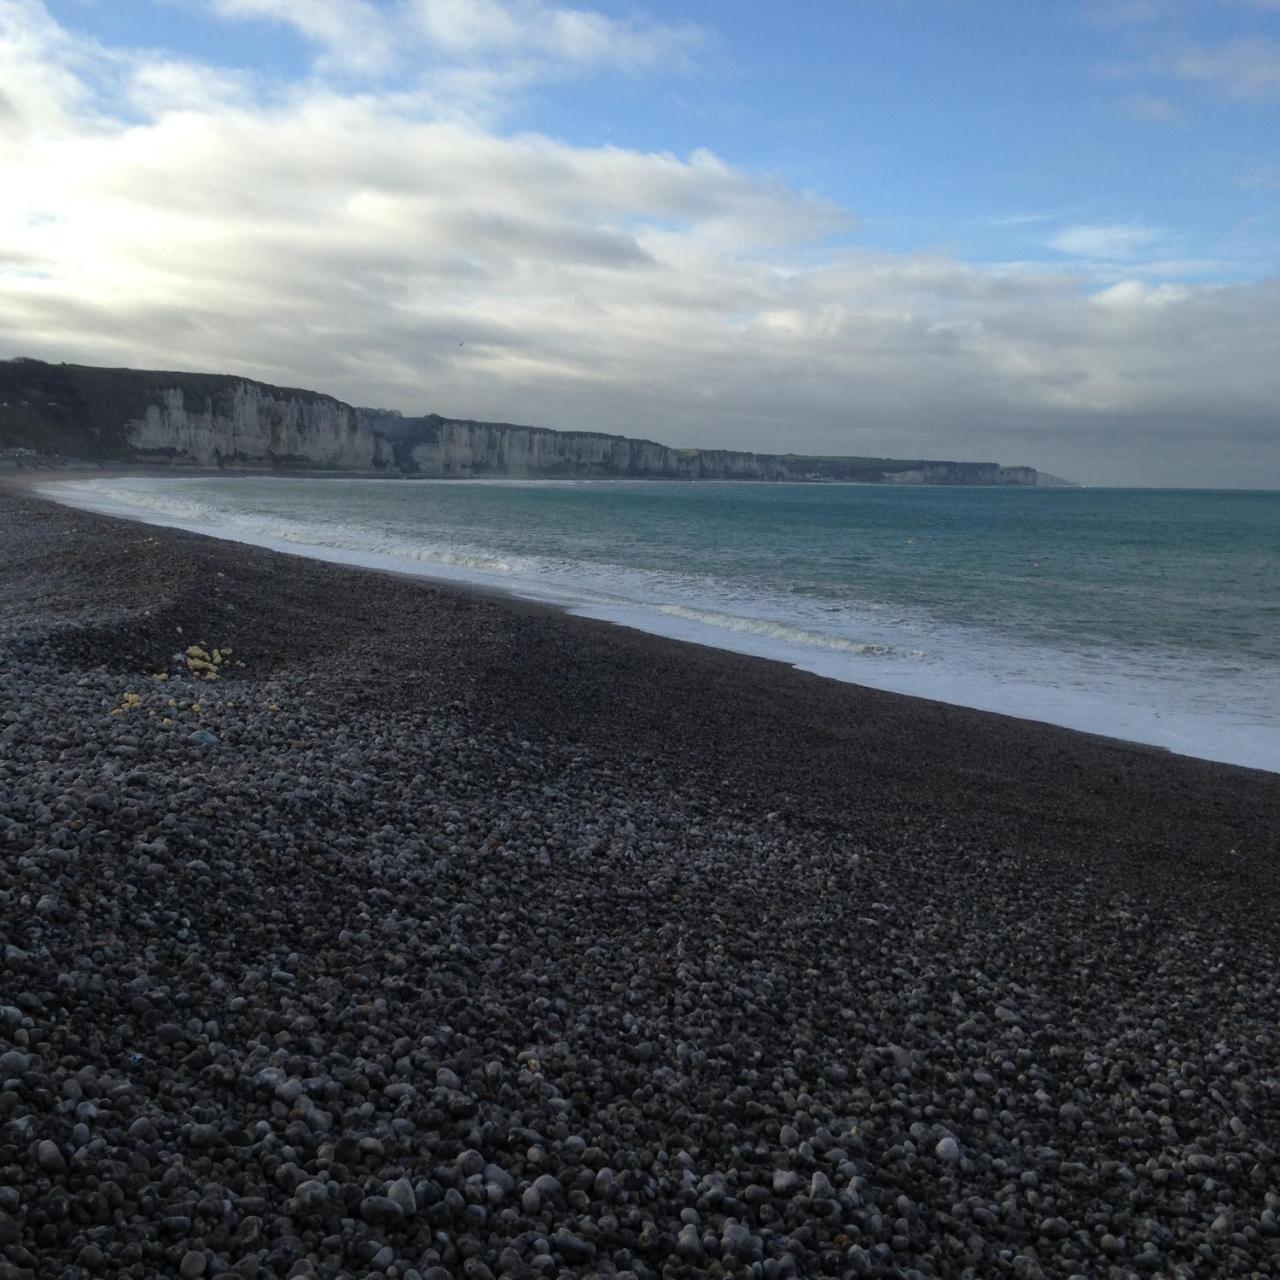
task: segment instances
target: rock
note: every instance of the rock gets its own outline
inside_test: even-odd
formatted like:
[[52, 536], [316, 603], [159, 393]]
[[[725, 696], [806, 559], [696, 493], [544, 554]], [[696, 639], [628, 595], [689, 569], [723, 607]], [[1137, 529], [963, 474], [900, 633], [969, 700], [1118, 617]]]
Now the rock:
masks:
[[725, 1253], [743, 1260], [750, 1260], [756, 1250], [750, 1229], [741, 1223], [730, 1222], [725, 1225], [722, 1234], [722, 1248]]
[[360, 1215], [366, 1222], [377, 1225], [398, 1223], [404, 1218], [405, 1212], [399, 1204], [387, 1196], [371, 1196], [362, 1200], [360, 1206]]
[[90, 1243], [85, 1246], [77, 1256], [77, 1264], [86, 1271], [94, 1272], [102, 1270], [106, 1263], [106, 1256], [98, 1244]]
[[562, 1226], [554, 1234], [551, 1241], [552, 1246], [568, 1264], [573, 1265], [589, 1262], [595, 1255], [595, 1248]]
[[19, 1077], [25, 1074], [30, 1068], [30, 1059], [28, 1055], [16, 1050], [11, 1050], [0, 1055], [0, 1079], [12, 1077]]
[[192, 1126], [189, 1136], [190, 1145], [197, 1149], [205, 1150], [223, 1145], [223, 1138], [216, 1126], [204, 1123]]
[[[376, 1277], [547, 1280], [558, 1275], [789, 1280], [818, 1276], [1270, 1274], [1280, 1227], [1272, 1131], [1280, 906], [1270, 862], [1279, 803], [1269, 776], [869, 692], [520, 605], [22, 500], [0, 491], [0, 1197], [0, 1280], [115, 1276]], [[164, 655], [195, 643], [228, 675], [225, 643], [253, 658], [233, 679], [199, 684]], [[408, 514], [433, 494], [392, 485]]]
[[562, 1185], [556, 1177], [550, 1174], [542, 1174], [535, 1179], [531, 1187], [544, 1199], [549, 1199], [553, 1201], [560, 1201], [564, 1194]]
[[687, 1224], [679, 1231], [676, 1242], [676, 1253], [687, 1261], [697, 1262], [702, 1260], [705, 1256], [705, 1252], [698, 1229], [694, 1224]]
[[179, 1273], [183, 1280], [194, 1280], [205, 1275], [207, 1265], [204, 1253], [197, 1250], [190, 1250], [182, 1257], [179, 1267]]
[[389, 1185], [386, 1192], [387, 1198], [395, 1204], [406, 1217], [413, 1217], [417, 1211], [417, 1202], [412, 1183], [405, 1177], [401, 1177]]

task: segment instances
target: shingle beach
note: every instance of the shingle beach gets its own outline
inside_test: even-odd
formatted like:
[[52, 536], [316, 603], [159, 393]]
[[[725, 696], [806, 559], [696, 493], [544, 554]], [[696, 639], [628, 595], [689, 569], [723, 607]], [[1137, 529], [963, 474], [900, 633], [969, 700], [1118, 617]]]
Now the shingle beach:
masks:
[[723, 1277], [1245, 1277], [1280, 1273], [1280, 777], [828, 681], [761, 660], [679, 644], [525, 603], [72, 511], [11, 490], [0, 507], [0, 1280], [34, 1277]]

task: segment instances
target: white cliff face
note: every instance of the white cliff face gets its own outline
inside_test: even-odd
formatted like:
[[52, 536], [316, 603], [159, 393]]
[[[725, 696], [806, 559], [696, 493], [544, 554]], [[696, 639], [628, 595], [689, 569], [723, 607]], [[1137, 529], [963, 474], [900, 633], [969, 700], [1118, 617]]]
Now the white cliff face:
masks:
[[587, 432], [563, 432], [526, 426], [433, 418], [423, 420], [416, 441], [401, 443], [399, 459], [390, 439], [373, 424], [393, 426], [379, 411], [355, 409], [329, 397], [309, 397], [247, 381], [225, 382], [214, 390], [174, 387], [154, 392], [143, 417], [126, 423], [122, 432], [128, 451], [137, 459], [163, 463], [225, 467], [278, 467], [371, 472], [403, 468], [425, 478], [462, 478], [475, 476], [751, 480], [857, 480], [901, 484], [1035, 484], [1036, 472], [1029, 468], [1000, 468], [996, 463], [924, 462], [888, 470], [871, 460], [812, 457], [719, 450], [675, 449], [651, 441]]
[[1025, 483], [1017, 479], [1003, 476], [1003, 472], [1012, 470], [993, 463], [974, 463], [936, 462], [905, 470], [883, 472], [883, 482], [901, 485], [926, 485], [978, 484], [984, 485]]
[[554, 432], [518, 426], [449, 421], [440, 423], [435, 439], [413, 446], [410, 456], [422, 476], [454, 478], [497, 473], [516, 478], [553, 474], [627, 475], [639, 470], [647, 474], [676, 476], [673, 451], [652, 443], [584, 433]]
[[477, 476], [538, 477], [633, 477], [726, 480], [846, 480], [913, 485], [930, 484], [1035, 484], [1035, 471], [1030, 468], [1000, 468], [996, 463], [928, 462], [888, 470], [870, 460], [797, 456], [722, 450], [675, 449], [650, 441], [583, 432], [564, 432], [514, 425], [433, 418], [400, 460], [411, 473], [430, 478], [461, 478]]
[[534, 476], [643, 476], [655, 478], [716, 478], [781, 479], [788, 474], [780, 459], [751, 453], [713, 450], [678, 450], [649, 441], [580, 432], [559, 432], [536, 428], [460, 421], [443, 421], [437, 424], [433, 439], [413, 446], [409, 453], [414, 469], [423, 477], [444, 478], [497, 475], [519, 478]]
[[212, 466], [288, 465], [346, 470], [377, 470], [393, 465], [390, 442], [374, 431], [357, 411], [333, 399], [278, 398], [262, 386], [242, 381], [223, 394], [202, 398], [202, 404], [186, 405], [183, 391], [177, 387], [160, 393], [160, 403], [149, 406], [143, 419], [126, 424], [125, 435], [131, 450], [152, 460], [166, 460], [172, 463]]

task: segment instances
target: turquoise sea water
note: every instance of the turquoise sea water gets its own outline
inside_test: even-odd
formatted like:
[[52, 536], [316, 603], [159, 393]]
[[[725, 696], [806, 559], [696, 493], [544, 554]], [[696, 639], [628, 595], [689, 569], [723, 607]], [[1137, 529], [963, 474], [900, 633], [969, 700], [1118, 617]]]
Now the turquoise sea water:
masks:
[[324, 557], [494, 585], [655, 632], [777, 658], [829, 676], [1162, 745], [1181, 752], [1280, 771], [1280, 494], [1259, 492], [1027, 489], [649, 482], [441, 482], [243, 477], [188, 479], [148, 477], [61, 483], [56, 495], [79, 504]]

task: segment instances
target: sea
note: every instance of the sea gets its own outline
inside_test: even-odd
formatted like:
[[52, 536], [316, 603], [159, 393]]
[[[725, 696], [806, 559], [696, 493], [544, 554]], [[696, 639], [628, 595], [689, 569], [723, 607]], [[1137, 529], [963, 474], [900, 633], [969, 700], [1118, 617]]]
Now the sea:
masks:
[[214, 476], [98, 478], [51, 482], [43, 492], [74, 505], [323, 559], [496, 588], [647, 632], [777, 660], [828, 677], [1163, 747], [1177, 753], [1280, 772], [1280, 493], [1083, 488], [1071, 489], [633, 481], [476, 481]]

